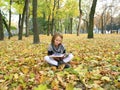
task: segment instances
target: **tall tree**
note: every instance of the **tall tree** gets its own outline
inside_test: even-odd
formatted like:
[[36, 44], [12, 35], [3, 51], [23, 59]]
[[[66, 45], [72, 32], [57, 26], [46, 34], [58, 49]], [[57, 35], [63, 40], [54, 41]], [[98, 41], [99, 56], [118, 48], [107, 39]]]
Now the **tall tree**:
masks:
[[51, 27], [51, 35], [53, 35], [54, 24], [55, 16], [54, 18], [54, 13], [57, 2], [57, 0], [54, 0], [54, 5], [52, 11], [52, 20], [51, 24], [52, 22]]
[[94, 37], [93, 34], [94, 22], [94, 16], [97, 2], [97, 0], [93, 0], [91, 10], [89, 16], [89, 23], [88, 30], [89, 28], [88, 33], [88, 38], [93, 38]]
[[4, 40], [4, 34], [3, 31], [4, 33], [3, 28], [3, 21], [1, 11], [0, 9], [0, 40]]
[[[60, 20], [58, 16], [57, 19], [55, 23], [56, 23], [56, 25], [57, 29], [55, 30], [60, 31]], [[56, 10], [56, 15], [59, 16], [58, 14], [60, 14], [58, 12], [60, 8], [60, 0], [58, 0], [57, 5], [57, 10], [56, 8], [57, 12]]]
[[9, 5], [10, 3], [9, 14], [9, 23], [8, 34], [9, 34], [8, 38], [9, 40], [12, 35], [11, 31], [10, 33], [11, 29], [11, 10], [12, 0], [10, 0]]
[[26, 2], [26, 32], [25, 36], [28, 37], [29, 35], [29, 4], [30, 0], [26, 0], [27, 4]]
[[101, 33], [104, 34], [105, 26], [104, 28], [105, 24], [105, 20], [106, 10], [108, 8], [105, 4], [105, 7], [101, 15], [101, 29], [102, 29]]
[[71, 16], [70, 21], [70, 34], [72, 34], [72, 30], [73, 24], [73, 18]]
[[23, 9], [22, 18], [20, 23], [20, 27], [19, 31], [18, 40], [22, 40], [23, 28], [24, 21], [26, 9], [27, 7], [27, 2], [28, 4], [27, 0], [25, 0], [25, 4]]
[[9, 40], [12, 35], [9, 29], [9, 25], [7, 23], [6, 17], [5, 17], [3, 12], [1, 12], [2, 18], [2, 25], [3, 23], [7, 31], [9, 36], [8, 37]]
[[50, 33], [50, 19], [51, 13], [48, 17], [48, 27], [47, 34], [49, 37]]
[[45, 4], [48, 11], [48, 12], [47, 25], [47, 34], [49, 37], [50, 33], [50, 19], [51, 15], [50, 2], [52, 1], [46, 0], [45, 3], [47, 4]]
[[33, 12], [32, 10], [33, 14], [33, 34], [34, 32], [33, 37], [33, 43], [36, 44], [40, 42], [39, 38], [39, 34], [37, 24], [37, 0], [32, 0], [32, 5], [33, 3], [32, 7], [33, 5]]
[[80, 28], [82, 16], [81, 4], [81, 0], [79, 0], [79, 21], [77, 31], [77, 36], [79, 36], [80, 30]]

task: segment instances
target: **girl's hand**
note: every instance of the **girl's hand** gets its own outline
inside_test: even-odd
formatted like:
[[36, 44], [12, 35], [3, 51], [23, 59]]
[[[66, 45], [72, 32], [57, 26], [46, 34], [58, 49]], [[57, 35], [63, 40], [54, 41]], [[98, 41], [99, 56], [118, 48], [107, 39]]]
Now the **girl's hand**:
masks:
[[59, 58], [62, 60], [65, 58], [63, 57]]
[[53, 59], [58, 60], [56, 61], [60, 60], [60, 58], [54, 57]]
[[60, 58], [57, 57], [52, 58], [58, 61], [61, 60], [65, 59], [63, 58], [65, 57], [58, 57]]

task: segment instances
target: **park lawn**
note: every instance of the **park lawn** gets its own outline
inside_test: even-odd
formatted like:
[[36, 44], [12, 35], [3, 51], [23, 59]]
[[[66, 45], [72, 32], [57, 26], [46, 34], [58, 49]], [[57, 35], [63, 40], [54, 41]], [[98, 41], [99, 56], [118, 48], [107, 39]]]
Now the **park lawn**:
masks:
[[87, 39], [87, 34], [81, 34], [77, 37], [75, 34], [71, 35], [70, 34], [66, 34], [63, 41], [68, 53], [72, 52], [74, 56], [73, 60], [70, 62], [71, 66], [71, 68], [62, 70], [62, 67], [58, 69], [54, 67], [49, 66], [44, 60], [44, 56], [48, 55], [47, 54], [47, 48], [50, 43], [51, 37], [51, 36], [40, 35], [41, 44], [32, 44], [33, 40], [33, 36], [26, 38], [24, 36], [22, 41], [18, 41], [16, 37], [12, 37], [11, 40], [5, 39], [4, 41], [0, 41], [0, 90], [64, 90], [62, 89], [71, 90], [89, 90], [87, 89], [94, 90], [119, 90], [120, 88], [120, 35], [118, 34], [96, 34], [94, 35], [94, 39]]

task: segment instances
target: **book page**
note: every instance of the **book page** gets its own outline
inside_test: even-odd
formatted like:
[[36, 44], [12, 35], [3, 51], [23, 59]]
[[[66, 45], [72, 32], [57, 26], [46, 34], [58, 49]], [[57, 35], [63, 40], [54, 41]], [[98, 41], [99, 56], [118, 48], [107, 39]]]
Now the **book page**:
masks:
[[64, 57], [64, 54], [52, 54], [54, 55], [50, 55], [49, 57]]

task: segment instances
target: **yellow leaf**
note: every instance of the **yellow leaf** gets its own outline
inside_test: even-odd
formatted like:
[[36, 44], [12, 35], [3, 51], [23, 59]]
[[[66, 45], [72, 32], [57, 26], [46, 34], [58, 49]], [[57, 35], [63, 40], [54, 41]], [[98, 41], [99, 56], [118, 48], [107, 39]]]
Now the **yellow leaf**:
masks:
[[0, 83], [5, 82], [5, 80], [1, 79], [0, 78]]
[[55, 90], [59, 90], [59, 86], [58, 85], [59, 81], [58, 83], [57, 79], [54, 79], [51, 84], [52, 89]]
[[25, 74], [27, 74], [29, 71], [29, 67], [27, 66], [23, 66], [22, 68], [21, 66], [21, 71]]
[[111, 81], [109, 77], [105, 76], [104, 76], [100, 79], [103, 81], [109, 81], [107, 82]]
[[18, 74], [16, 74], [18, 73], [14, 74], [14, 79], [18, 79]]
[[120, 88], [120, 82], [116, 82], [115, 85], [117, 88]]
[[44, 75], [41, 75], [39, 81], [41, 83], [45, 82], [47, 79]]
[[66, 86], [66, 90], [74, 90], [74, 87], [72, 83], [68, 83]]

